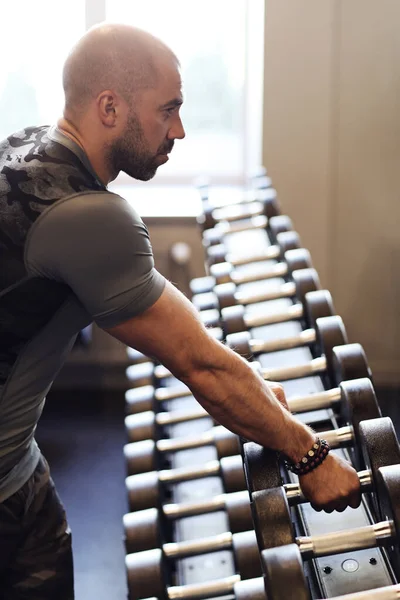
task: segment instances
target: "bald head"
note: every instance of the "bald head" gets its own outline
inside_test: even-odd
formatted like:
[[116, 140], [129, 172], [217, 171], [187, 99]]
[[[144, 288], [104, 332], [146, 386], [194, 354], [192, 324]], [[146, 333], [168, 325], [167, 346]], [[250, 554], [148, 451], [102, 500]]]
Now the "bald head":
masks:
[[102, 24], [91, 29], [83, 36], [73, 48], [65, 63], [63, 71], [63, 83], [65, 95], [65, 104], [66, 112], [74, 114], [76, 117], [84, 112], [88, 105], [104, 90], [111, 90], [119, 94], [130, 104], [140, 91], [156, 87], [163, 61], [170, 59], [179, 64], [177, 59], [173, 53], [161, 40], [142, 30], [127, 25], [115, 24]]

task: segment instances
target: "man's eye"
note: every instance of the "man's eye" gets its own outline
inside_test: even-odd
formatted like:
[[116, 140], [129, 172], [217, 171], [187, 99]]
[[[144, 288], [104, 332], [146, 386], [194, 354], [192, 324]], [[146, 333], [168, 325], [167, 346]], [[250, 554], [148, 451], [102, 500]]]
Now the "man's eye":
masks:
[[168, 114], [172, 114], [176, 109], [176, 107], [169, 107], [171, 108], [167, 108], [166, 111]]

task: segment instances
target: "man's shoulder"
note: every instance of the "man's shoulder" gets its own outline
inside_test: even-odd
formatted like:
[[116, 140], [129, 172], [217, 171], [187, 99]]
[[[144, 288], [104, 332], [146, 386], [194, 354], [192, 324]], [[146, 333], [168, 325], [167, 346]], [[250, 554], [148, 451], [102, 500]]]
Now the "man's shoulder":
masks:
[[45, 210], [37, 221], [34, 229], [42, 229], [44, 224], [48, 227], [60, 224], [65, 229], [70, 227], [74, 229], [83, 228], [89, 225], [102, 231], [106, 228], [111, 229], [116, 226], [120, 229], [127, 230], [133, 226], [139, 226], [146, 229], [140, 216], [126, 199], [116, 193], [106, 190], [86, 190], [60, 198]]
[[7, 166], [7, 162], [11, 165], [13, 163], [21, 164], [26, 156], [34, 149], [46, 142], [49, 129], [49, 126], [30, 126], [8, 135], [4, 140], [0, 141], [0, 165]]

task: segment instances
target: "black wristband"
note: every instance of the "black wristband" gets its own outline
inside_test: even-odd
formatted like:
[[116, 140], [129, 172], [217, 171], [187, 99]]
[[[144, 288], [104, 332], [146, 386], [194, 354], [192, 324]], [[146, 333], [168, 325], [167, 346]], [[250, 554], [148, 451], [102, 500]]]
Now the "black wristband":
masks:
[[328, 442], [323, 439], [318, 438], [310, 450], [306, 454], [298, 463], [294, 463], [288, 460], [285, 460], [285, 465], [287, 469], [299, 476], [307, 474], [319, 466], [326, 458], [330, 450]]

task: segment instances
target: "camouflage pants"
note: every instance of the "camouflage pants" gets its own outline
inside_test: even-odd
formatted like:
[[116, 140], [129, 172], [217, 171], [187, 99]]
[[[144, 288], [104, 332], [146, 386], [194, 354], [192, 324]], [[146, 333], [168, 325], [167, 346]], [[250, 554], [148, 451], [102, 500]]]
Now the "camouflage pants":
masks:
[[32, 477], [18, 492], [0, 504], [0, 600], [74, 600], [71, 533], [67, 523], [64, 509], [53, 484], [46, 461], [42, 456]]

